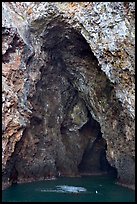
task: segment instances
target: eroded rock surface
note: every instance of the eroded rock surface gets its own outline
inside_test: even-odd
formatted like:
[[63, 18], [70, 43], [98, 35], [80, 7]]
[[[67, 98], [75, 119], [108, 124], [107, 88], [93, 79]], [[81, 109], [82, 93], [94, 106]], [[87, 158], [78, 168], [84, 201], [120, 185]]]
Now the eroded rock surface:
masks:
[[3, 5], [3, 51], [3, 147], [3, 183], [7, 185], [12, 182], [23, 182], [27, 181], [45, 179], [49, 177], [64, 176], [78, 176], [82, 173], [117, 172], [118, 179], [122, 184], [134, 185], [135, 176], [134, 115], [134, 2], [110, 2], [82, 2], [78, 3], [64, 2], [5, 2]]

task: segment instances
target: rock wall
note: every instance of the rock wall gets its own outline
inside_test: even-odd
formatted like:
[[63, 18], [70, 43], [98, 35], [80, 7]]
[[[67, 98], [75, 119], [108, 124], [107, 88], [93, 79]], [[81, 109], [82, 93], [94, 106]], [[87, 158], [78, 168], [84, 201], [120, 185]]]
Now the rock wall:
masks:
[[114, 172], [116, 168], [119, 182], [126, 185], [134, 185], [135, 175], [135, 147], [134, 142], [135, 136], [134, 129], [135, 124], [134, 119], [135, 115], [134, 111], [135, 107], [134, 100], [135, 87], [134, 76], [135, 72], [134, 65], [134, 12], [135, 14], [134, 2], [40, 2], [3, 2], [3, 30], [2, 37], [3, 65], [2, 69], [3, 81], [3, 127], [2, 150], [3, 184], [7, 186], [12, 182], [22, 182], [34, 180], [44, 179], [48, 177], [65, 176], [78, 176], [82, 173]]

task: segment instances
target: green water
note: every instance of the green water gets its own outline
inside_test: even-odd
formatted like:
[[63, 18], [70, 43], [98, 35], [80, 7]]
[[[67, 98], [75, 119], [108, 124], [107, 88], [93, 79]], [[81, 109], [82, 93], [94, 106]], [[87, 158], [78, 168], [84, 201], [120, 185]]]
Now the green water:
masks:
[[54, 180], [49, 180], [45, 181], [35, 182], [24, 184], [15, 184], [2, 192], [2, 201], [5, 202], [134, 202], [135, 200], [135, 192], [127, 188], [117, 185], [115, 180], [106, 176], [89, 176], [91, 177], [73, 178], [61, 178]]

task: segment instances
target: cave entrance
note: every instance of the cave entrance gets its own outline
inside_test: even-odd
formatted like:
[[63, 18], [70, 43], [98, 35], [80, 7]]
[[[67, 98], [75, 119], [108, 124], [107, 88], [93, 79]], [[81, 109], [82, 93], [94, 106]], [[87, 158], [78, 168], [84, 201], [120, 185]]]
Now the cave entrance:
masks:
[[[103, 108], [108, 105], [111, 95], [113, 91], [113, 86], [102, 71], [98, 64], [98, 60], [97, 59], [92, 52], [90, 47], [83, 36], [69, 25], [64, 24], [59, 22], [53, 22], [48, 25], [45, 31], [42, 36], [43, 41], [42, 45], [42, 49], [46, 54], [48, 56], [50, 65], [53, 67], [54, 73], [57, 72], [56, 78], [61, 75], [60, 81], [65, 77], [62, 84], [60, 86], [61, 90], [62, 85], [67, 88], [61, 92], [63, 105], [65, 107], [64, 111], [65, 115], [63, 120], [60, 126], [61, 140], [65, 146], [67, 153], [66, 153], [69, 158], [74, 157], [77, 161], [77, 162], [68, 160], [72, 166], [77, 165], [78, 170], [80, 174], [105, 173], [116, 176], [117, 172], [115, 168], [110, 165], [106, 157], [107, 145], [106, 141], [102, 136], [100, 124], [92, 117], [92, 113], [98, 115], [97, 111], [94, 107], [89, 101], [92, 94], [96, 97], [94, 103], [101, 101]], [[71, 152], [75, 154], [74, 151], [80, 151], [74, 144], [73, 145], [71, 139], [75, 141], [74, 136], [76, 139], [78, 134], [81, 139], [76, 141], [78, 141], [78, 144], [81, 148], [82, 156], [78, 154], [82, 160], [78, 163], [78, 157], [70, 153]], [[94, 91], [90, 93], [90, 88], [94, 90]], [[42, 69], [41, 72], [45, 72], [45, 69]], [[77, 111], [73, 110], [77, 108]], [[82, 146], [80, 142], [84, 144]], [[67, 80], [67, 83], [64, 81]], [[66, 104], [65, 99], [67, 102]]]
[[[37, 55], [31, 58], [27, 65], [30, 77], [36, 70], [42, 74], [35, 86], [33, 95], [28, 95], [28, 99], [32, 107], [32, 113], [29, 126], [25, 130], [21, 140], [16, 146], [14, 157], [16, 157], [14, 164], [18, 176], [17, 181], [23, 181], [45, 179], [50, 177], [63, 176], [75, 176], [81, 174], [85, 174], [107, 172], [107, 173], [112, 172], [113, 167], [110, 166], [106, 158], [106, 151], [107, 145], [105, 140], [102, 136], [101, 129], [99, 124], [92, 116], [97, 119], [99, 114], [101, 115], [101, 107], [103, 107], [104, 111], [110, 102], [110, 98], [113, 87], [98, 65], [98, 61], [92, 52], [91, 49], [83, 36], [66, 24], [58, 22], [51, 22], [46, 28], [41, 37], [41, 52]], [[100, 102], [102, 105], [98, 106]]]

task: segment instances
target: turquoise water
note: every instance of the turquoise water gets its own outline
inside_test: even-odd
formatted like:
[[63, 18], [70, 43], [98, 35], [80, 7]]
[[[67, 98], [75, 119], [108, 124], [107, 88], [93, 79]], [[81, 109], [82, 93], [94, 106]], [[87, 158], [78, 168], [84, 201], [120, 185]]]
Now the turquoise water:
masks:
[[117, 185], [115, 180], [106, 176], [89, 176], [91, 177], [73, 178], [59, 178], [55, 180], [51, 180], [35, 182], [24, 184], [15, 184], [2, 192], [2, 201], [5, 202], [134, 202], [135, 200], [135, 192], [127, 188]]

